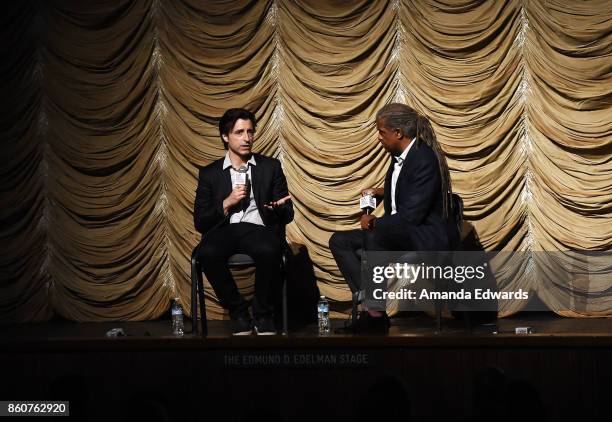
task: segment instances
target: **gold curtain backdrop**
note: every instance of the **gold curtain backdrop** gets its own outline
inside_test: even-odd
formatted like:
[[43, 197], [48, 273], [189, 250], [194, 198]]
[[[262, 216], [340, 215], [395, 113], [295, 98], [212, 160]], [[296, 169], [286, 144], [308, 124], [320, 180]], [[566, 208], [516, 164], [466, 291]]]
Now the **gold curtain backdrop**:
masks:
[[[225, 155], [217, 130], [218, 119], [229, 107], [245, 107], [255, 112], [259, 120], [255, 150], [281, 159], [296, 209], [295, 221], [288, 227], [288, 240], [309, 253], [321, 293], [340, 303], [351, 296], [326, 245], [332, 232], [357, 227], [359, 190], [382, 184], [389, 158], [376, 140], [374, 115], [386, 102], [403, 101], [430, 117], [448, 158], [454, 189], [465, 201], [465, 215], [485, 250], [528, 251], [609, 251], [612, 247], [612, 8], [609, 0], [578, 2], [572, 0], [450, 1], [176, 1], [12, 2], [2, 19], [2, 169], [0, 321], [7, 322], [42, 321], [56, 314], [76, 321], [143, 320], [160, 317], [176, 295], [190, 302], [190, 253], [201, 237], [194, 231], [192, 214], [198, 168]], [[555, 280], [542, 266], [532, 265], [499, 287], [504, 290], [528, 289], [553, 309], [565, 301], [568, 288], [575, 294], [574, 308], [559, 313], [574, 316], [612, 315], [611, 282], [581, 282], [555, 290], [537, 288]], [[211, 319], [225, 316], [208, 284], [206, 301]], [[519, 303], [500, 309], [501, 316], [520, 311]]]

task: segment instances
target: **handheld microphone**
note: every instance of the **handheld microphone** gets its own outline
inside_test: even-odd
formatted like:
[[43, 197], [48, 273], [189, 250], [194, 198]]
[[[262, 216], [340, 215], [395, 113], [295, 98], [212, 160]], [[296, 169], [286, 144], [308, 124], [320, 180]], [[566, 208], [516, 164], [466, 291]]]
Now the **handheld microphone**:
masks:
[[245, 198], [243, 198], [241, 202], [241, 206], [242, 210], [246, 209], [250, 201], [250, 194], [249, 190], [250, 186], [249, 183], [248, 170], [247, 166], [244, 165], [236, 170], [235, 185], [245, 185], [246, 189], [246, 194]]
[[376, 209], [377, 204], [376, 203], [376, 199], [373, 195], [369, 194], [366, 194], [360, 198], [360, 207], [364, 212], [366, 214], [371, 214], [374, 209]]
[[235, 181], [235, 185], [246, 185], [248, 181], [248, 167], [244, 165], [237, 169], [236, 170]]

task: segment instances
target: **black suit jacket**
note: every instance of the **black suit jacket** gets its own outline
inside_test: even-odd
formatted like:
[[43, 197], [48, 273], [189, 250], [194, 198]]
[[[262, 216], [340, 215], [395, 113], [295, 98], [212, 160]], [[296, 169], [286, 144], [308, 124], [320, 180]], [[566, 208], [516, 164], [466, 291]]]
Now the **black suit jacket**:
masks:
[[[268, 211], [263, 204], [278, 200], [288, 195], [287, 183], [280, 162], [276, 159], [254, 153], [256, 165], [251, 166], [251, 183], [256, 204], [265, 226], [272, 227], [281, 224], [288, 224], [293, 218], [293, 208], [290, 200], [275, 211]], [[230, 168], [223, 170], [224, 159], [220, 159], [200, 169], [194, 207], [194, 224], [197, 231], [204, 234], [215, 225], [222, 221], [225, 217], [223, 210], [223, 201], [232, 191]], [[225, 223], [229, 225], [229, 217]]]
[[385, 179], [384, 190], [384, 203], [385, 215], [375, 221], [376, 227], [385, 228], [408, 235], [412, 244], [407, 246], [419, 250], [426, 251], [449, 250], [454, 241], [454, 235], [450, 219], [444, 219], [443, 212], [440, 171], [437, 158], [433, 150], [423, 142], [419, 145], [415, 143], [407, 154], [398, 178], [395, 193], [396, 208], [397, 213], [392, 216], [391, 189], [391, 181], [395, 160], [392, 159]]

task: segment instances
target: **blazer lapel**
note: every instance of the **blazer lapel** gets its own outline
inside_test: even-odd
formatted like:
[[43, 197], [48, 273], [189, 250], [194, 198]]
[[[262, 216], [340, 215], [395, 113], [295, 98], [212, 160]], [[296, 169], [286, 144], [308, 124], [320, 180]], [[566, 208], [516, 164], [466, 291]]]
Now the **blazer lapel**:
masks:
[[251, 172], [251, 182], [250, 180], [251, 187], [250, 187], [253, 191], [255, 202], [259, 209], [259, 201], [261, 195], [260, 191], [261, 185], [259, 182], [261, 174], [260, 171], [262, 163], [262, 160], [255, 157], [256, 164], [250, 166]]
[[400, 182], [403, 178], [407, 177], [407, 174], [411, 171], [412, 167], [412, 162], [415, 156], [415, 152], [414, 150], [417, 146], [415, 143], [407, 154], [405, 159], [402, 165], [402, 167], [398, 176], [395, 192], [395, 200], [397, 205], [398, 199], [402, 184]]
[[220, 173], [221, 177], [220, 184], [221, 190], [223, 194], [223, 198], [225, 198], [231, 193], [232, 189], [232, 185], [230, 169], [232, 167], [229, 167], [225, 169], [222, 168], [222, 161], [221, 163], [221, 169]]
[[391, 182], [394, 165], [394, 160], [391, 156], [390, 164], [385, 177], [384, 188], [384, 206], [385, 214], [390, 214], [392, 205], [391, 202]]

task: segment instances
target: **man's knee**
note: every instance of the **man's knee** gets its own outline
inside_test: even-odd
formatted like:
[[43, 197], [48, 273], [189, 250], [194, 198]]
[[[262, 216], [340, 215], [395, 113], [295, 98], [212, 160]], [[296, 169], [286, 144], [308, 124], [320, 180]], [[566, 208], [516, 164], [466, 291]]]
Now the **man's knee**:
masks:
[[271, 261], [276, 261], [280, 260], [281, 253], [280, 246], [275, 242], [263, 242], [258, 245], [253, 257], [257, 260], [261, 260], [270, 262]]

